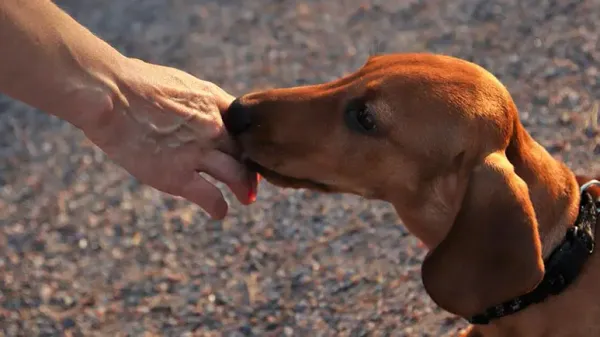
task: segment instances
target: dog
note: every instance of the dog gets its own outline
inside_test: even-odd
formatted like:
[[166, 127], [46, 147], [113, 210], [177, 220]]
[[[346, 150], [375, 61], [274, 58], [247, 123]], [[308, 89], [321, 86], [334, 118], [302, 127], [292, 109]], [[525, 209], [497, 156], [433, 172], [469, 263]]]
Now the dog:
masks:
[[460, 336], [506, 336], [517, 337], [600, 336], [600, 256], [594, 252], [594, 236], [598, 218], [600, 189], [594, 176], [577, 176], [563, 163], [555, 159], [526, 131], [519, 118], [517, 107], [507, 89], [496, 77], [479, 65], [451, 56], [422, 53], [372, 55], [358, 71], [326, 83], [252, 92], [237, 98], [223, 116], [226, 127], [240, 145], [247, 166], [275, 185], [336, 193], [350, 193], [391, 203], [407, 229], [426, 245], [428, 252], [422, 265], [422, 279], [426, 292], [439, 307], [472, 323]]

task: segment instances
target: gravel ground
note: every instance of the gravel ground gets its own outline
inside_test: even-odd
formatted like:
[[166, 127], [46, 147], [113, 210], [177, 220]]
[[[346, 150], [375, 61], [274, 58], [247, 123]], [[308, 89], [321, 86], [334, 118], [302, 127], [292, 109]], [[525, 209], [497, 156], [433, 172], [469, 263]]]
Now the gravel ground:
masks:
[[[364, 200], [350, 195], [326, 195], [300, 190], [277, 189], [263, 182], [256, 205], [242, 207], [228, 194], [233, 212], [222, 222], [210, 221], [196, 206], [161, 194], [136, 182], [67, 124], [3, 97], [0, 101], [0, 336], [452, 336], [465, 323], [439, 310], [424, 292], [420, 279], [420, 266], [425, 250], [405, 229], [389, 204]], [[65, 0], [57, 2], [87, 27], [130, 56], [177, 67], [214, 82], [236, 95], [258, 89], [328, 81], [355, 70], [374, 52], [430, 51], [453, 55], [477, 62], [496, 74], [512, 91], [526, 127], [543, 145], [578, 171], [600, 170], [600, 138], [597, 127], [600, 90], [600, 0], [443, 0], [376, 1], [372, 0], [305, 1], [233, 0]]]

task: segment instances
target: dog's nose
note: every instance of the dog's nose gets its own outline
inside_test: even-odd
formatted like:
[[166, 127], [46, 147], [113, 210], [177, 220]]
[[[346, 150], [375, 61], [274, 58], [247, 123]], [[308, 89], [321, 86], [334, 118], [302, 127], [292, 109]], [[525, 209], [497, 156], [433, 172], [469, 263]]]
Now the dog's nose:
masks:
[[228, 132], [234, 136], [238, 135], [249, 129], [251, 125], [251, 120], [250, 109], [242, 104], [238, 98], [233, 101], [228, 109], [225, 113], [223, 117], [223, 121]]

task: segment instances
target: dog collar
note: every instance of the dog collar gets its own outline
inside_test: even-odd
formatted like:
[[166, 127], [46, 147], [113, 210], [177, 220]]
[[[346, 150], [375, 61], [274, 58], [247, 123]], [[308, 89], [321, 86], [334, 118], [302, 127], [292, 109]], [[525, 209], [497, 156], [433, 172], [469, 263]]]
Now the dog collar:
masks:
[[544, 262], [545, 266], [545, 274], [543, 279], [535, 289], [526, 294], [500, 304], [490, 307], [483, 312], [468, 319], [471, 324], [487, 324], [492, 320], [513, 314], [522, 310], [533, 304], [540, 303], [550, 296], [559, 294], [567, 288], [578, 276], [583, 266], [594, 250], [595, 244], [595, 229], [600, 209], [600, 203], [596, 204], [595, 200], [587, 190], [592, 185], [600, 185], [600, 181], [592, 180], [581, 186], [581, 197], [579, 213], [574, 226], [569, 228], [563, 241]]

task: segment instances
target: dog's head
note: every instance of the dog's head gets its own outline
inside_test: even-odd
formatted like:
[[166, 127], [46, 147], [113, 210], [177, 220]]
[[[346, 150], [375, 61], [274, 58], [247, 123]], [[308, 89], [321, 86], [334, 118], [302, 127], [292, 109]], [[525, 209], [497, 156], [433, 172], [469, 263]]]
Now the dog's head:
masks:
[[241, 144], [249, 166], [260, 173], [270, 182], [280, 186], [352, 193], [392, 202], [408, 228], [432, 249], [423, 266], [423, 279], [428, 292], [436, 302], [449, 311], [464, 315], [474, 314], [488, 306], [531, 289], [541, 280], [543, 269], [535, 216], [526, 185], [515, 172], [505, 153], [518, 122], [517, 111], [507, 90], [494, 76], [475, 64], [450, 57], [426, 54], [398, 54], [372, 57], [361, 69], [340, 79], [323, 84], [255, 92], [238, 98], [224, 116], [225, 125]]
[[[472, 147], [502, 146], [512, 115], [500, 112], [493, 102], [505, 99], [505, 94], [487, 72], [469, 63], [450, 58], [431, 55], [390, 55], [373, 57], [358, 71], [336, 81], [318, 85], [262, 91], [242, 96], [234, 102], [224, 118], [230, 132], [238, 138], [244, 149], [249, 163], [273, 183], [284, 186], [315, 188], [338, 192], [349, 192], [380, 199], [389, 199], [391, 190], [396, 197], [400, 193], [420, 190], [419, 182], [437, 177], [441, 170], [448, 169]], [[485, 133], [489, 144], [476, 144]], [[480, 119], [487, 114], [487, 121]]]

